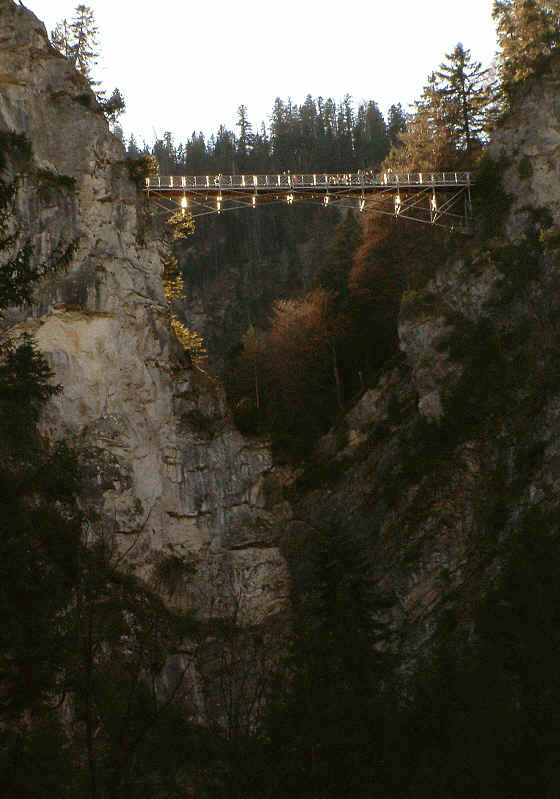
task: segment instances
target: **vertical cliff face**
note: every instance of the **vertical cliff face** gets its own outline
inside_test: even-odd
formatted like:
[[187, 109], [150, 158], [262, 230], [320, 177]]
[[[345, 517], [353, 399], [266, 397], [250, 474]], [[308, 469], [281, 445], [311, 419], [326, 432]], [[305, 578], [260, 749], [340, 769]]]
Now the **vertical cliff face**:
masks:
[[[130, 177], [121, 143], [112, 135], [87, 83], [49, 44], [41, 22], [10, 0], [0, 0], [0, 129], [26, 135], [32, 146], [31, 160], [23, 167], [8, 159], [9, 177], [21, 172], [11, 224], [31, 246], [36, 264], [70, 260], [67, 269], [42, 278], [32, 308], [10, 310], [1, 321], [1, 335], [32, 331], [64, 389], [49, 405], [42, 428], [52, 438], [70, 437], [78, 447], [88, 470], [90, 501], [131, 568], [148, 581], [166, 558], [196, 568], [193, 576], [175, 583], [172, 600], [206, 618], [232, 618], [244, 625], [271, 625], [288, 603], [288, 573], [277, 539], [296, 562], [302, 537], [333, 522], [368, 546], [381, 588], [394, 599], [389, 615], [400, 652], [415, 654], [448, 610], [468, 620], [472, 600], [497, 570], [510, 536], [537, 505], [544, 514], [558, 507], [560, 496], [560, 336], [560, 278], [558, 161], [560, 92], [557, 73], [533, 82], [495, 136], [490, 152], [512, 204], [490, 239], [481, 234], [450, 259], [423, 290], [405, 298], [398, 323], [402, 362], [387, 371], [334, 430], [320, 442], [313, 467], [292, 486], [293, 511], [283, 498], [282, 482], [265, 443], [245, 440], [231, 424], [220, 386], [188, 365], [170, 331], [162, 281], [162, 243], [153, 227], [144, 201]], [[214, 641], [201, 651], [200, 668], [214, 674], [217, 660]], [[213, 703], [213, 687], [206, 687], [207, 704]]]
[[546, 209], [556, 225], [560, 225], [560, 195], [558, 188], [560, 181], [560, 65], [557, 59], [552, 62], [550, 70], [539, 79], [538, 85], [533, 82], [519, 90], [513, 108], [498, 129], [494, 131], [489, 151], [491, 157], [499, 163], [504, 187], [512, 199], [512, 207], [507, 229], [511, 237], [518, 238], [522, 233], [530, 209]]
[[[267, 444], [247, 442], [230, 423], [221, 389], [207, 376], [189, 367], [170, 331], [162, 281], [162, 243], [151, 226], [145, 202], [129, 174], [122, 144], [112, 133], [86, 81], [50, 45], [43, 25], [28, 11], [9, 0], [0, 0], [0, 130], [24, 134], [31, 144], [31, 158], [19, 179], [12, 228], [21, 232], [21, 243], [31, 244], [36, 265], [71, 257], [67, 269], [44, 277], [37, 287], [34, 307], [10, 311], [2, 321], [3, 335], [32, 331], [64, 390], [50, 404], [42, 425], [50, 438], [71, 438], [88, 465], [89, 497], [105, 531], [111, 534], [137, 575], [150, 580], [155, 566], [168, 556], [196, 565], [195, 575], [174, 592], [174, 600], [208, 617], [235, 615], [240, 624], [265, 624], [285, 607], [288, 587], [287, 569], [276, 542], [277, 521], [288, 511], [279, 494]], [[10, 178], [19, 171], [15, 163], [8, 161]]]
[[[333, 432], [321, 440], [314, 469], [298, 481], [294, 498], [294, 520], [288, 526], [294, 546], [306, 529], [334, 521], [368, 547], [380, 586], [394, 602], [388, 616], [395, 634], [395, 646], [405, 658], [421, 651], [444, 617], [470, 623], [473, 605], [494, 579], [508, 553], [511, 539], [537, 511], [544, 519], [553, 519], [560, 502], [560, 339], [557, 326], [560, 313], [560, 191], [557, 176], [560, 87], [557, 64], [552, 72], [527, 86], [508, 118], [495, 133], [489, 156], [494, 160], [494, 180], [473, 188], [476, 207], [487, 207], [477, 236], [467, 239], [421, 291], [405, 293], [399, 318], [400, 364], [388, 369]], [[491, 221], [491, 235], [482, 229]]]

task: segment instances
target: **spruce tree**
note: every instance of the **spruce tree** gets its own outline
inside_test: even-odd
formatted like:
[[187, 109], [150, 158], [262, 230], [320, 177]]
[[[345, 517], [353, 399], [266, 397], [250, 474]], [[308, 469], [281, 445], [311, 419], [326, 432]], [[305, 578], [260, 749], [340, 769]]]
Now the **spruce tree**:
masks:
[[238, 119], [237, 126], [239, 129], [239, 136], [237, 140], [237, 155], [241, 172], [246, 165], [247, 159], [251, 152], [253, 136], [252, 127], [247, 115], [247, 109], [245, 105], [238, 106]]
[[59, 23], [57, 23], [56, 27], [51, 33], [51, 42], [61, 54], [68, 58], [71, 56], [71, 42], [72, 36], [69, 24], [66, 18]]
[[450, 111], [452, 104], [442, 92], [437, 75], [434, 71], [428, 78], [421, 97], [416, 103], [415, 113], [410, 117], [406, 131], [398, 135], [400, 146], [394, 146], [385, 162], [385, 166], [397, 170], [416, 171], [446, 171], [455, 167], [458, 159], [458, 143], [452, 121], [453, 115]]
[[318, 530], [314, 539], [308, 542], [298, 564], [299, 578], [296, 583], [293, 645], [288, 665], [291, 677], [284, 693], [272, 701], [266, 730], [273, 762], [274, 796], [320, 797], [324, 799], [352, 796], [356, 799], [377, 796], [376, 783], [383, 759], [383, 695], [392, 660], [379, 649], [387, 631], [379, 619], [385, 603], [373, 588], [370, 565], [363, 549], [352, 537], [333, 526]]
[[387, 154], [390, 148], [387, 125], [377, 105], [373, 100], [367, 103], [363, 103], [359, 106], [353, 131], [354, 137], [354, 153], [348, 163], [357, 163], [359, 168], [373, 168], [377, 169]]
[[99, 54], [96, 49], [98, 44], [98, 29], [95, 24], [94, 14], [90, 7], [81, 4], [76, 7], [74, 18], [69, 22], [65, 19], [57, 25], [51, 34], [51, 40], [53, 44], [63, 55], [72, 60], [76, 67], [92, 85], [91, 70], [94, 65]]
[[339, 223], [334, 232], [323, 262], [317, 273], [318, 282], [325, 290], [335, 292], [338, 299], [336, 304], [338, 308], [343, 307], [348, 295], [348, 278], [353, 262], [354, 255], [362, 240], [362, 232], [361, 227], [352, 209], [348, 209], [344, 219]]
[[71, 57], [78, 70], [92, 83], [91, 76], [91, 71], [99, 54], [96, 49], [98, 44], [98, 29], [95, 24], [93, 11], [90, 7], [80, 4], [75, 11], [75, 16], [70, 25], [70, 29], [72, 36]]
[[81, 4], [76, 7], [73, 19], [69, 22], [65, 19], [56, 25], [55, 29], [51, 32], [51, 41], [55, 48], [72, 62], [76, 68], [87, 80], [90, 86], [94, 89], [103, 111], [115, 129], [116, 120], [125, 107], [125, 101], [119, 89], [115, 87], [109, 99], [105, 99], [105, 90], [99, 87], [99, 82], [94, 80], [92, 76], [92, 71], [97, 62], [99, 54], [98, 47], [98, 29], [96, 25], [93, 10], [88, 6]]
[[[483, 70], [480, 62], [472, 62], [470, 51], [459, 42], [453, 52], [445, 55], [448, 61], [441, 64], [438, 70], [431, 73], [416, 106], [415, 113], [410, 116], [405, 130], [396, 134], [396, 140], [384, 166], [397, 170], [445, 171], [469, 164], [471, 154], [485, 127], [486, 111], [490, 103], [490, 96], [488, 88], [488, 70]], [[395, 108], [393, 126], [403, 125], [404, 121]]]
[[[53, 373], [29, 334], [13, 340], [5, 336], [0, 343], [0, 782], [0, 794], [7, 796], [67, 797], [62, 753], [63, 737], [54, 707], [64, 673], [65, 653], [69, 638], [68, 609], [73, 602], [80, 537], [81, 515], [76, 503], [80, 490], [75, 460], [67, 446], [50, 444], [41, 436], [37, 426], [43, 407], [60, 389], [52, 383]], [[14, 215], [21, 172], [29, 169], [30, 144], [20, 135], [5, 133], [0, 135], [0, 311], [31, 302], [34, 284], [52, 265], [35, 265], [32, 247]]]
[[406, 129], [406, 115], [404, 112], [400, 103], [396, 105], [394, 104], [389, 108], [387, 122], [387, 132], [390, 147], [396, 146], [400, 146], [399, 134], [404, 133]]
[[486, 81], [488, 71], [482, 69], [482, 63], [471, 61], [471, 52], [458, 42], [452, 53], [446, 54], [448, 61], [441, 64], [436, 76], [442, 81], [438, 90], [445, 102], [450, 126], [456, 138], [458, 147], [470, 154], [474, 143], [483, 131], [485, 123], [485, 110], [489, 102]]
[[560, 44], [560, 0], [494, 0], [493, 16], [497, 23], [497, 33], [499, 48], [499, 74], [501, 81], [501, 92], [506, 103], [510, 101], [516, 86], [541, 69], [552, 54], [558, 51]]
[[115, 88], [107, 101], [102, 102], [102, 108], [108, 120], [111, 123], [113, 131], [119, 116], [125, 111], [125, 101], [119, 89]]

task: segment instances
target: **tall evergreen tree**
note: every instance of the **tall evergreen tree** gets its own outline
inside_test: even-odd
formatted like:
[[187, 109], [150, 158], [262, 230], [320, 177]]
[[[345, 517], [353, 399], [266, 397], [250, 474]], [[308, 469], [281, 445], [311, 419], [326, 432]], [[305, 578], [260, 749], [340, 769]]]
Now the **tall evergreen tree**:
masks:
[[132, 159], [135, 159], [140, 157], [141, 152], [135, 139], [134, 134], [131, 134], [127, 146], [127, 156]]
[[178, 161], [176, 148], [171, 131], [165, 131], [162, 139], [157, 139], [153, 146], [153, 154], [157, 159], [160, 169], [160, 173], [168, 175], [176, 174], [180, 171], [178, 168]]
[[237, 126], [239, 129], [239, 135], [237, 139], [237, 150], [238, 168], [243, 171], [252, 148], [253, 138], [252, 126], [247, 115], [247, 109], [245, 105], [238, 106], [238, 119]]
[[345, 217], [336, 228], [325, 256], [324, 261], [317, 272], [317, 280], [324, 289], [335, 292], [339, 299], [338, 306], [345, 302], [348, 292], [348, 277], [353, 263], [354, 255], [362, 240], [362, 232], [361, 227], [352, 209], [348, 209]]
[[511, 95], [517, 85], [540, 69], [546, 59], [560, 48], [560, 0], [494, 0], [493, 16], [497, 23], [497, 33], [499, 48], [499, 71], [502, 93], [507, 103], [511, 99]]
[[302, 584], [297, 587], [294, 640], [290, 660], [291, 681], [277, 703], [272, 704], [267, 731], [274, 763], [274, 787], [269, 796], [319, 797], [326, 799], [348, 796], [366, 799], [376, 795], [376, 781], [383, 759], [381, 699], [390, 661], [378, 648], [386, 632], [379, 619], [384, 603], [373, 590], [368, 560], [363, 550], [351, 537], [332, 527], [317, 531], [316, 538], [308, 543], [300, 568]]
[[473, 145], [484, 129], [485, 123], [485, 112], [490, 100], [486, 84], [487, 70], [483, 70], [481, 62], [472, 62], [470, 50], [464, 48], [463, 43], [458, 43], [452, 53], [446, 54], [448, 61], [441, 64], [437, 75], [441, 82], [438, 90], [445, 102], [450, 127], [459, 148], [471, 153]]
[[76, 7], [75, 16], [70, 25], [73, 38], [71, 53], [71, 57], [80, 72], [91, 81], [91, 70], [94, 65], [99, 54], [97, 50], [98, 42], [98, 29], [96, 25], [93, 12], [90, 7], [81, 4]]
[[[431, 73], [420, 98], [415, 104], [415, 112], [409, 116], [406, 129], [396, 135], [396, 140], [385, 165], [395, 169], [426, 171], [444, 171], [469, 164], [475, 143], [479, 142], [486, 123], [486, 114], [491, 101], [488, 76], [488, 70], [483, 70], [480, 62], [472, 62], [470, 51], [459, 42], [453, 52], [446, 55], [448, 62], [443, 62], [437, 71]], [[394, 127], [403, 126], [404, 120], [394, 107], [392, 123]]]
[[400, 146], [393, 148], [386, 161], [387, 167], [409, 171], [427, 171], [448, 170], [457, 165], [457, 141], [450, 111], [450, 103], [442, 92], [435, 72], [429, 76], [421, 97], [416, 103], [416, 110], [410, 117], [406, 131], [399, 135]]
[[351, 160], [352, 164], [356, 164], [358, 168], [378, 169], [381, 163], [390, 150], [387, 126], [377, 105], [373, 100], [359, 105], [354, 130], [354, 156]]
[[51, 39], [52, 43], [65, 57], [69, 58], [72, 54], [72, 35], [69, 24], [66, 18], [59, 22], [51, 33]]
[[[117, 134], [120, 130], [116, 124], [118, 118], [125, 108], [125, 102], [122, 94], [118, 88], [114, 89], [109, 99], [105, 98], [105, 90], [99, 87], [99, 81], [93, 80], [92, 71], [97, 62], [99, 54], [98, 47], [98, 31], [92, 9], [88, 6], [81, 4], [76, 7], [73, 19], [69, 22], [65, 19], [57, 25], [51, 33], [51, 40], [54, 46], [66, 57], [70, 59], [77, 69], [88, 81], [91, 87], [95, 89], [96, 96], [113, 129]], [[122, 139], [122, 130], [120, 134]]]
[[98, 42], [98, 29], [96, 25], [92, 9], [88, 6], [81, 4], [75, 8], [75, 15], [69, 24], [65, 19], [55, 27], [51, 35], [51, 39], [55, 47], [64, 55], [72, 60], [76, 67], [88, 80], [92, 85], [91, 71], [99, 54], [97, 50]]
[[254, 171], [262, 173], [268, 171], [270, 160], [270, 142], [264, 121], [259, 133], [254, 135], [253, 139], [251, 155], [251, 167]]
[[214, 170], [219, 173], [237, 172], [236, 155], [236, 145], [235, 136], [233, 132], [227, 129], [224, 125], [220, 125], [218, 132], [214, 140]]
[[[62, 772], [62, 735], [54, 709], [64, 669], [64, 657], [69, 635], [68, 610], [72, 605], [80, 538], [81, 516], [76, 501], [79, 490], [74, 457], [64, 445], [51, 446], [40, 434], [36, 424], [47, 401], [60, 390], [51, 381], [53, 375], [30, 335], [23, 335], [20, 339], [0, 341], [0, 789], [4, 796], [68, 796]], [[53, 266], [33, 267], [33, 246], [24, 244], [26, 232], [13, 223], [20, 175], [17, 167], [29, 167], [30, 146], [20, 135], [5, 133], [0, 135], [0, 310], [31, 302], [34, 283]]]
[[184, 147], [186, 168], [191, 174], [205, 174], [208, 170], [208, 164], [209, 156], [204, 135], [201, 131], [197, 135], [194, 130], [191, 136]]
[[286, 104], [278, 96], [275, 100], [271, 118], [270, 130], [274, 168], [280, 170], [290, 168], [293, 148], [290, 139], [290, 128], [291, 106], [290, 101]]
[[396, 146], [400, 146], [399, 134], [404, 133], [406, 129], [406, 115], [404, 112], [400, 103], [394, 104], [389, 108], [387, 120], [387, 132], [390, 147]]

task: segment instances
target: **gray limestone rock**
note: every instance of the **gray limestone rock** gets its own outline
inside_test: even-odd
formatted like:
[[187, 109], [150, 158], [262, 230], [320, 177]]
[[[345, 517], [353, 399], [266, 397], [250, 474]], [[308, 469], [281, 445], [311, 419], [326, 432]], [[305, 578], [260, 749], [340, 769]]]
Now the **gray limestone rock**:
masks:
[[188, 366], [170, 329], [162, 281], [164, 244], [151, 227], [146, 201], [130, 178], [121, 141], [112, 134], [87, 82], [50, 44], [43, 25], [28, 11], [9, 0], [0, 0], [0, 129], [26, 135], [32, 146], [32, 162], [18, 190], [15, 224], [23, 231], [41, 262], [54, 257], [57, 248], [73, 244], [75, 251], [68, 269], [40, 282], [33, 308], [8, 312], [3, 323], [12, 336], [30, 330], [64, 389], [49, 405], [43, 421], [44, 432], [52, 439], [71, 437], [79, 446], [89, 467], [89, 495], [104, 525], [127, 553], [126, 560], [140, 578], [150, 579], [155, 561], [164, 553], [179, 552], [196, 560], [197, 571], [183, 604], [204, 616], [231, 614], [234, 603], [239, 624], [259, 624], [284, 610], [288, 599], [288, 571], [277, 545], [275, 530], [288, 511], [280, 496], [274, 502], [265, 501], [262, 486], [272, 473], [271, 453], [265, 443], [248, 441], [234, 428], [227, 414], [223, 392], [214, 381]]

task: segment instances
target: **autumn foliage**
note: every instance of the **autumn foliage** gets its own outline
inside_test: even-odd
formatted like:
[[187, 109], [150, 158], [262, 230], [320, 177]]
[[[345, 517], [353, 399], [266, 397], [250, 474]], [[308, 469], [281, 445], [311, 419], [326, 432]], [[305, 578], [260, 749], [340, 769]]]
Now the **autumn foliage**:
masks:
[[344, 328], [344, 320], [333, 308], [335, 294], [318, 288], [298, 300], [279, 301], [274, 306], [267, 338], [267, 373], [268, 393], [273, 402], [274, 412], [272, 422], [278, 432], [294, 428], [306, 432], [303, 440], [307, 441], [322, 431], [325, 420], [330, 417], [330, 411], [336, 404], [339, 382], [336, 346]]
[[331, 408], [336, 407], [339, 384], [336, 347], [344, 328], [345, 320], [334, 309], [335, 294], [319, 287], [301, 298], [293, 300], [279, 300], [274, 304], [267, 331], [257, 335], [252, 325], [230, 358], [230, 367], [226, 374], [226, 383], [238, 422], [245, 432], [270, 431], [279, 450], [295, 455], [303, 455], [310, 442], [324, 430], [325, 421], [331, 419]]
[[225, 382], [238, 424], [246, 434], [270, 432], [277, 453], [299, 458], [307, 456], [317, 438], [328, 430], [339, 414], [368, 384], [372, 384], [386, 361], [398, 352], [397, 323], [403, 291], [425, 284], [445, 255], [444, 235], [439, 229], [423, 228], [375, 214], [366, 215], [362, 227], [352, 213], [338, 225], [321, 268], [317, 271], [315, 287], [300, 298], [276, 300], [265, 330], [258, 330], [251, 325], [236, 348], [231, 352]]

